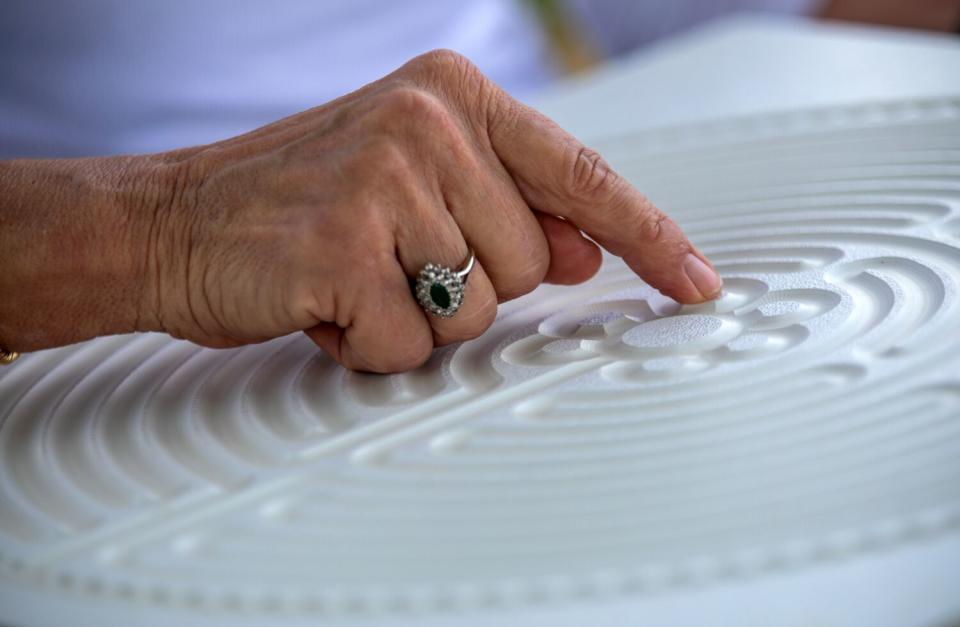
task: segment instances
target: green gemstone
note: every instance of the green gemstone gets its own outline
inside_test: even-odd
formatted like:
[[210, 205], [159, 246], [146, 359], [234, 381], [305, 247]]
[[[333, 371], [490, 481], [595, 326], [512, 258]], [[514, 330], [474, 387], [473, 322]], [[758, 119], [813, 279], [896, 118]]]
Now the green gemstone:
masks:
[[433, 283], [430, 288], [430, 297], [434, 304], [443, 309], [447, 309], [450, 305], [451, 301], [450, 293], [444, 285], [440, 283]]

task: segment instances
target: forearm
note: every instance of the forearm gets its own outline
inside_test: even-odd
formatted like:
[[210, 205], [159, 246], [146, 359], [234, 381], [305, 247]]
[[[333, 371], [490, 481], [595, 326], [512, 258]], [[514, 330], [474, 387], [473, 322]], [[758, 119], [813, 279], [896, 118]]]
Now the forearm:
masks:
[[152, 213], [159, 200], [147, 191], [158, 186], [147, 184], [154, 169], [141, 157], [116, 157], [60, 160], [19, 160], [0, 162], [0, 347], [22, 352], [73, 343], [101, 335], [149, 329], [153, 324], [144, 315], [145, 294]]

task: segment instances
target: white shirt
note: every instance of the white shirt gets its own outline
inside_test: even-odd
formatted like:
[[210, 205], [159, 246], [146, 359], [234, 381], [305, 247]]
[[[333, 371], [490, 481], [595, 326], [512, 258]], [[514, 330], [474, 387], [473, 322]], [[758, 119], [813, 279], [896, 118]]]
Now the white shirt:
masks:
[[[491, 78], [519, 98], [538, 88], [555, 75], [541, 30], [519, 0], [78, 0], [1, 0], [0, 5], [0, 158], [81, 156], [159, 151], [228, 138], [332, 99], [385, 75], [417, 54], [436, 48], [453, 48], [470, 58]], [[813, 6], [817, 0], [562, 0], [584, 31], [613, 54], [719, 14], [740, 8], [801, 12]]]
[[231, 137], [332, 99], [383, 76], [416, 55], [435, 48], [453, 48], [466, 55], [507, 90], [520, 93], [540, 86], [552, 76], [549, 54], [533, 17], [513, 0], [354, 0], [346, 1], [312, 0], [81, 0], [7, 0], [0, 3], [0, 158], [31, 156], [76, 156], [159, 151]]

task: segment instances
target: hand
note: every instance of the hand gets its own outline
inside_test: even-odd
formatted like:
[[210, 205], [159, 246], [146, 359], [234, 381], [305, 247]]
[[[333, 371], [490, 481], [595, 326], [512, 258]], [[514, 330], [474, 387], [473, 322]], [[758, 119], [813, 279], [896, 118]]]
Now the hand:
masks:
[[[149, 184], [139, 196], [149, 200], [142, 257], [137, 263], [145, 289], [138, 297], [137, 328], [162, 331], [206, 346], [224, 347], [257, 342], [301, 330], [345, 367], [385, 373], [417, 367], [429, 357], [433, 347], [478, 336], [494, 321], [497, 303], [526, 294], [544, 281], [572, 284], [586, 280], [600, 268], [601, 252], [581, 231], [618, 256], [650, 284], [683, 303], [700, 302], [719, 293], [721, 280], [675, 224], [618, 175], [599, 157], [542, 115], [511, 99], [461, 56], [443, 50], [418, 57], [394, 73], [343, 98], [244, 135], [220, 143], [153, 156], [135, 168]], [[471, 246], [478, 260], [468, 280], [464, 302], [455, 317], [444, 319], [424, 313], [411, 293], [410, 280], [428, 261], [454, 267], [464, 260]]]

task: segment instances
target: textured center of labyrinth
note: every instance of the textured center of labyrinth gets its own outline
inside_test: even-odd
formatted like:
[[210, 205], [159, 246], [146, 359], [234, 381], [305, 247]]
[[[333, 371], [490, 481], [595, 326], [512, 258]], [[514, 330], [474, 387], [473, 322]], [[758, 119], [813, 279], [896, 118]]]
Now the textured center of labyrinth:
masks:
[[846, 555], [958, 526], [960, 507], [960, 108], [950, 102], [914, 105], [907, 124], [895, 109], [851, 110], [841, 115], [800, 114], [622, 139], [598, 148], [680, 222], [725, 278], [724, 294], [715, 302], [683, 308], [643, 285], [619, 259], [608, 257], [599, 275], [580, 287], [547, 286], [503, 306], [495, 324], [477, 340], [443, 348], [419, 371], [386, 377], [345, 372], [300, 336], [227, 351], [213, 351], [155, 336], [110, 338], [29, 356], [0, 373], [0, 575], [49, 599], [118, 596], [134, 603], [200, 608], [228, 623], [238, 610], [338, 613], [550, 600], [608, 590], [622, 591]]
[[722, 326], [722, 322], [714, 317], [699, 315], [691, 315], [656, 319], [639, 325], [631, 329], [624, 334], [623, 339], [626, 344], [639, 347], [675, 347], [682, 350], [686, 346], [693, 345], [705, 339], [718, 332]]

